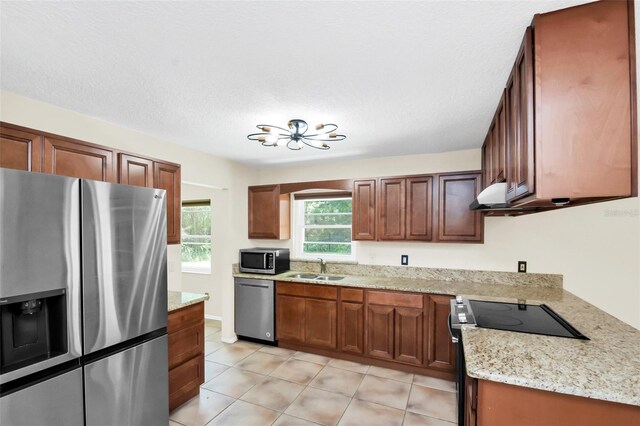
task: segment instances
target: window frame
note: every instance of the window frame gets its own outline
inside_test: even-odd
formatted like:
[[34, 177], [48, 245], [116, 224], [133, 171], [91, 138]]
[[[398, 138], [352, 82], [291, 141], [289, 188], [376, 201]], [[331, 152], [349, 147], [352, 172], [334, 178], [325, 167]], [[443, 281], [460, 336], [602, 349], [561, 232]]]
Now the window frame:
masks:
[[348, 195], [335, 196], [321, 195], [316, 196], [305, 196], [298, 199], [294, 198], [293, 206], [294, 226], [294, 254], [295, 258], [307, 260], [316, 260], [320, 258], [330, 261], [352, 262], [356, 261], [356, 248], [355, 241], [351, 240], [351, 254], [347, 255], [329, 254], [316, 253], [312, 254], [303, 252], [305, 231], [304, 230], [308, 228], [314, 229], [329, 228], [348, 228], [352, 230], [353, 222], [353, 202], [352, 205], [352, 221], [351, 225], [335, 225], [331, 226], [313, 225], [305, 225], [304, 216], [305, 216], [304, 207], [304, 203], [308, 201], [348, 200], [353, 200], [352, 196]]
[[[181, 264], [181, 273], [187, 273], [205, 275], [211, 275], [213, 271], [212, 264], [213, 236], [213, 229], [211, 229], [211, 239], [209, 244], [211, 245], [210, 256], [208, 266], [185, 266], [185, 265], [182, 259], [182, 247], [184, 243], [184, 238], [181, 238], [180, 248]], [[183, 223], [182, 219], [183, 209], [185, 207], [189, 207], [208, 206], [212, 215], [212, 199], [203, 199], [201, 200], [186, 200], [181, 202], [181, 223]]]

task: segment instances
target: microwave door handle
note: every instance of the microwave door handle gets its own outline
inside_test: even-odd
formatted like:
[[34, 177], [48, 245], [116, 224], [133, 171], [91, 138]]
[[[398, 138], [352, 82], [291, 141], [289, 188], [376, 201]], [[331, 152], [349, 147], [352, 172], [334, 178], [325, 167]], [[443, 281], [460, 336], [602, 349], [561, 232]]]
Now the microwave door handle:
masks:
[[269, 254], [265, 253], [263, 255], [263, 268], [265, 271], [268, 267], [267, 261], [268, 255]]

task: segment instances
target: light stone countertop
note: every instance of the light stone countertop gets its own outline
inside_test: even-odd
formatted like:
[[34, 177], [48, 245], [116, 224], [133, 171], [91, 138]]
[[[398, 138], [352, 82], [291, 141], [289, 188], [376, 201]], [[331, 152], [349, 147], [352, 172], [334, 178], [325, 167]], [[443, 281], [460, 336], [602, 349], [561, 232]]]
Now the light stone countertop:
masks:
[[204, 301], [209, 300], [209, 294], [204, 294], [194, 293], [174, 291], [168, 291], [168, 312], [169, 312], [191, 305]]
[[479, 299], [514, 302], [524, 298], [528, 304], [545, 303], [591, 340], [587, 341], [564, 338], [469, 327], [464, 327], [462, 331], [467, 371], [471, 377], [578, 396], [640, 406], [640, 331], [612, 316], [563, 289], [525, 285], [481, 284], [468, 282], [363, 276], [347, 276], [342, 280], [333, 282], [304, 280], [289, 277], [299, 272], [289, 271], [279, 275], [272, 276], [236, 273], [236, 277], [254, 278], [342, 286], [464, 296]]

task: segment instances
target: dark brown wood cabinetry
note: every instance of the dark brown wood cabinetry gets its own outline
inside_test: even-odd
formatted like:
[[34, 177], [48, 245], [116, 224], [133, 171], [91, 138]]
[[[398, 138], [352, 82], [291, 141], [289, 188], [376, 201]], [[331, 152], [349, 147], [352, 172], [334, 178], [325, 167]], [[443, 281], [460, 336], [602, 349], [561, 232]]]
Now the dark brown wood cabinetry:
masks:
[[249, 186], [248, 191], [248, 237], [251, 239], [290, 239], [290, 194], [281, 194], [280, 189], [280, 185], [262, 185], [260, 186]]
[[112, 149], [74, 140], [45, 136], [44, 144], [43, 172], [53, 174], [107, 182], [114, 182], [113, 176], [114, 152]]
[[617, 1], [599, 1], [535, 16], [531, 28], [527, 29], [495, 118], [490, 127], [483, 151], [483, 176], [485, 180], [499, 182], [502, 165], [502, 135], [494, 130], [505, 119], [507, 201], [514, 207], [551, 208], [556, 206], [575, 205], [637, 195], [637, 148], [636, 71], [633, 2]]
[[163, 189], [166, 191], [167, 225], [167, 240], [169, 244], [179, 244], [181, 240], [181, 169], [179, 165], [161, 162], [153, 162], [154, 170], [154, 188]]
[[0, 167], [36, 172], [40, 172], [42, 165], [41, 159], [43, 144], [43, 136], [36, 133], [11, 128], [4, 126], [0, 126]]
[[430, 368], [451, 371], [455, 369], [455, 360], [456, 354], [454, 345], [451, 341], [448, 330], [448, 317], [450, 313], [450, 296], [436, 295], [429, 295], [427, 299], [427, 314], [428, 318], [427, 343], [427, 366]]
[[121, 152], [103, 146], [6, 123], [0, 123], [0, 167], [1, 167], [116, 183], [162, 189], [167, 190], [167, 244], [180, 244], [181, 197], [180, 192], [181, 183], [180, 165], [139, 156], [131, 153]]
[[405, 237], [407, 240], [428, 241], [432, 241], [433, 217], [433, 176], [418, 176], [406, 178], [407, 201], [406, 218], [406, 232]]
[[366, 180], [356, 180], [353, 182], [352, 203], [352, 239], [358, 241], [372, 241], [376, 240], [376, 179], [368, 179]]
[[277, 340], [282, 347], [316, 353], [324, 355], [450, 379], [455, 378], [455, 360], [454, 349], [449, 336], [447, 311], [450, 296], [427, 295], [418, 293], [403, 292], [284, 282], [277, 282], [276, 317]]
[[516, 425], [527, 426], [550, 425], [575, 425], [588, 426], [611, 425], [636, 425], [640, 416], [640, 407], [633, 405], [619, 403], [541, 390], [485, 380], [474, 379], [467, 376], [465, 390], [465, 426], [505, 426]]
[[378, 227], [377, 234], [379, 240], [405, 240], [406, 206], [405, 202], [406, 192], [406, 180], [402, 178], [384, 178], [379, 180], [378, 215]]
[[198, 394], [200, 385], [204, 382], [204, 301], [173, 311], [169, 312], [167, 329], [168, 333], [169, 387], [169, 409], [172, 410]]
[[364, 354], [364, 291], [359, 289], [354, 289], [342, 288], [340, 292], [341, 296], [339, 307], [340, 350], [345, 353]]
[[481, 174], [477, 172], [462, 174], [444, 174], [438, 176], [438, 213], [437, 240], [441, 242], [483, 242], [484, 230], [482, 212], [469, 211], [469, 204], [474, 200], [481, 189]]
[[153, 188], [154, 186], [154, 172], [153, 161], [145, 158], [123, 153], [118, 153], [118, 164], [117, 168], [118, 174], [118, 183], [137, 186]]
[[277, 282], [276, 317], [276, 331], [278, 341], [303, 344], [313, 347], [333, 350], [337, 350], [337, 288], [305, 284]]

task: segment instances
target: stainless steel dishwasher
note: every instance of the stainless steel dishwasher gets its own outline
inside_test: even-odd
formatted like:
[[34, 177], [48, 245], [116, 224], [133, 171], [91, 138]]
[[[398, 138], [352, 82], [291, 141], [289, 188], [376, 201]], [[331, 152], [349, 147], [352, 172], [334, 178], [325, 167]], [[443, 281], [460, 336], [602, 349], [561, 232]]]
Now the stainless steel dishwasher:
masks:
[[275, 281], [271, 280], [243, 278], [235, 278], [235, 331], [238, 337], [250, 340], [259, 340], [264, 342], [275, 343]]

